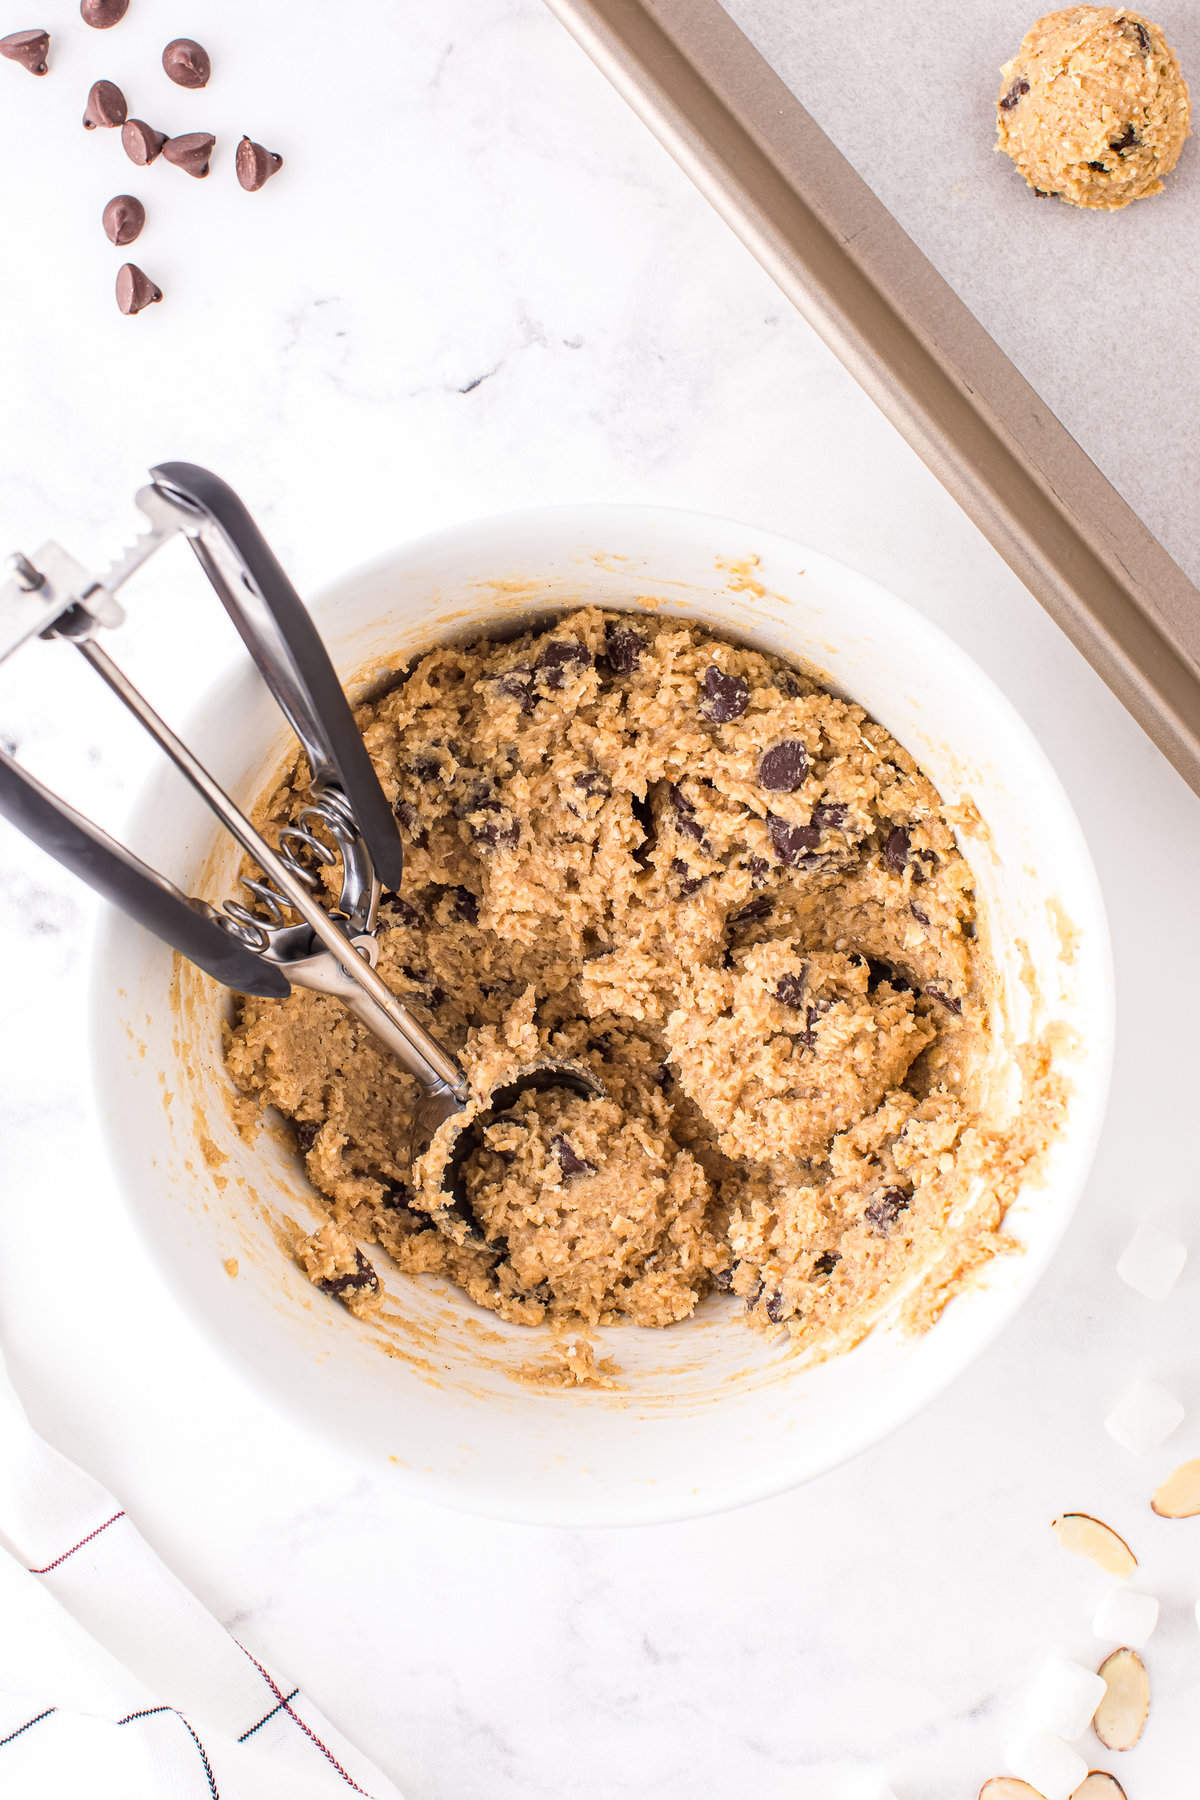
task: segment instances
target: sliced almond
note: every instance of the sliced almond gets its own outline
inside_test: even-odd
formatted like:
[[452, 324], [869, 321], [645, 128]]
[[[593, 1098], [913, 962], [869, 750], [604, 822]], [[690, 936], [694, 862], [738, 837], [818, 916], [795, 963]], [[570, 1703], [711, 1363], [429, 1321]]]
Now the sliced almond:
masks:
[[1122, 1751], [1131, 1749], [1139, 1740], [1148, 1714], [1150, 1699], [1150, 1688], [1147, 1670], [1140, 1656], [1132, 1648], [1124, 1647], [1113, 1652], [1101, 1665], [1098, 1672], [1106, 1684], [1106, 1692], [1094, 1715], [1093, 1726], [1097, 1736], [1107, 1749]]
[[1200, 1457], [1181, 1464], [1156, 1490], [1151, 1502], [1153, 1511], [1160, 1516], [1168, 1518], [1184, 1518], [1200, 1515]]
[[978, 1800], [1045, 1800], [1040, 1792], [1024, 1781], [1017, 1778], [1005, 1775], [993, 1777], [985, 1782], [979, 1792]]
[[1073, 1553], [1087, 1557], [1106, 1573], [1121, 1578], [1127, 1578], [1137, 1568], [1137, 1560], [1124, 1539], [1104, 1523], [1089, 1515], [1081, 1513], [1068, 1513], [1055, 1518], [1051, 1527], [1061, 1545]]
[[1124, 1789], [1114, 1776], [1104, 1771], [1091, 1771], [1071, 1796], [1069, 1800], [1127, 1800]]

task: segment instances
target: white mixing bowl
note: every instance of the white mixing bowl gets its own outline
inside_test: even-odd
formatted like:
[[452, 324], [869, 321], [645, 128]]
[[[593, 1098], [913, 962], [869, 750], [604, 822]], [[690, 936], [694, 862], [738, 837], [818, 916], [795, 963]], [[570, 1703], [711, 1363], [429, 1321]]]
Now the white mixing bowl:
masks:
[[[620, 1391], [535, 1389], [513, 1374], [547, 1355], [550, 1333], [504, 1325], [443, 1283], [382, 1272], [404, 1320], [387, 1341], [309, 1285], [283, 1249], [290, 1219], [308, 1224], [319, 1217], [283, 1131], [245, 1143], [232, 1122], [220, 1040], [229, 998], [116, 914], [100, 928], [93, 1027], [101, 1115], [132, 1216], [182, 1305], [262, 1395], [401, 1485], [455, 1506], [511, 1518], [571, 1524], [646, 1521], [705, 1512], [778, 1491], [817, 1475], [880, 1437], [946, 1385], [1010, 1318], [1049, 1260], [1083, 1188], [1105, 1105], [1112, 1036], [1110, 948], [1098, 886], [1080, 831], [1051, 767], [1011, 705], [952, 642], [876, 584], [808, 549], [744, 525], [657, 509], [582, 507], [504, 516], [430, 537], [344, 579], [313, 608], [339, 670], [361, 694], [387, 669], [443, 637], [500, 628], [584, 602], [697, 620], [808, 666], [868, 709], [914, 754], [950, 805], [974, 801], [988, 832], [962, 836], [1004, 973], [1012, 1043], [1059, 1019], [1076, 1041], [1062, 1067], [1071, 1084], [1070, 1106], [1043, 1185], [1029, 1187], [1008, 1217], [1025, 1254], [997, 1259], [926, 1335], [912, 1340], [885, 1322], [852, 1352], [811, 1367], [742, 1324], [736, 1302], [714, 1296], [688, 1322], [661, 1333], [624, 1326], [592, 1334], [623, 1372]], [[205, 698], [183, 735], [244, 805], [264, 790], [288, 753], [287, 732], [247, 661]], [[135, 809], [133, 846], [184, 885], [216, 901], [235, 892], [236, 853], [165, 765]]]

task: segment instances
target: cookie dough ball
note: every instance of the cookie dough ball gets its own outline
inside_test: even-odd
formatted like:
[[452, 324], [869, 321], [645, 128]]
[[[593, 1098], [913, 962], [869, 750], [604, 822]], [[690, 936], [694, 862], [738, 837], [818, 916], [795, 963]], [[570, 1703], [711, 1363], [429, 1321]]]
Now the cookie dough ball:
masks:
[[915, 1010], [915, 994], [884, 981], [873, 986], [866, 958], [827, 951], [805, 952], [796, 939], [761, 943], [747, 952], [740, 968], [698, 970], [668, 1021], [666, 1038], [683, 1088], [717, 1129], [719, 1145], [726, 1155], [760, 1161], [825, 1161], [834, 1138], [873, 1111], [891, 1089], [899, 1087], [913, 1061], [935, 1036], [932, 1024]]
[[1189, 131], [1189, 92], [1178, 62], [1158, 26], [1131, 11], [1076, 5], [1044, 16], [1029, 30], [1017, 54], [1002, 70], [1003, 84], [998, 101], [998, 148], [1008, 154], [1034, 191], [1087, 209], [1116, 210], [1136, 199], [1162, 191], [1162, 176], [1175, 167]]

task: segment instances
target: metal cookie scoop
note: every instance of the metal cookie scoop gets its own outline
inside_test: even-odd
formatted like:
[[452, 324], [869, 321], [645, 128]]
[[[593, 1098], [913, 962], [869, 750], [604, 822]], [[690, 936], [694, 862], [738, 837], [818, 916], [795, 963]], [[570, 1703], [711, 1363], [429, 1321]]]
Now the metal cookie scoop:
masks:
[[[380, 886], [399, 891], [403, 870], [403, 843], [331, 662], [308, 613], [239, 498], [219, 478], [191, 464], [158, 466], [136, 500], [150, 527], [104, 576], [94, 577], [54, 544], [13, 560], [11, 578], [0, 590], [0, 662], [36, 637], [70, 642], [149, 732], [263, 873], [244, 882], [258, 903], [256, 911], [232, 900], [220, 911], [184, 893], [56, 796], [0, 748], [0, 814], [143, 926], [225, 985], [242, 993], [281, 999], [297, 985], [335, 997], [391, 1051], [422, 1087], [411, 1148], [414, 1159], [426, 1151], [423, 1191], [432, 1221], [450, 1240], [491, 1250], [470, 1210], [461, 1173], [480, 1129], [523, 1091], [561, 1085], [589, 1097], [604, 1094], [595, 1077], [577, 1064], [541, 1062], [529, 1066], [437, 1142], [446, 1160], [431, 1169], [428, 1147], [443, 1123], [467, 1109], [473, 1097], [462, 1070], [375, 973]], [[304, 751], [310, 770], [311, 799], [273, 849], [100, 646], [97, 635], [125, 620], [115, 595], [126, 580], [177, 534], [185, 536]], [[341, 862], [340, 892], [332, 910], [318, 901], [322, 870]]]

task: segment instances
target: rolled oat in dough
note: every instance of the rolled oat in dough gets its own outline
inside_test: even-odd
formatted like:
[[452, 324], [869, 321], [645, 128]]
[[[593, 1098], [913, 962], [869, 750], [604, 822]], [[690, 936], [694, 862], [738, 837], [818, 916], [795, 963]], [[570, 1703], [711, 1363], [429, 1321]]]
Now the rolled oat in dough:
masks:
[[1112, 210], [1162, 190], [1162, 177], [1175, 167], [1189, 132], [1189, 92], [1178, 61], [1158, 26], [1133, 11], [1076, 5], [1044, 16], [1029, 30], [1016, 55], [1002, 70], [1002, 86], [997, 106], [998, 148], [1008, 154], [1034, 191], [1085, 208]]
[[[1034, 1108], [1023, 1115], [1023, 1136], [990, 1128], [982, 1105], [992, 974], [978, 925], [972, 878], [934, 788], [899, 744], [862, 711], [776, 659], [667, 618], [585, 610], [516, 639], [434, 649], [359, 717], [367, 746], [407, 842], [404, 893], [382, 898], [379, 974], [459, 1059], [479, 1093], [534, 1057], [575, 1058], [602, 1079], [608, 1098], [587, 1100], [558, 1089], [524, 1097], [485, 1126], [464, 1178], [491, 1251], [450, 1243], [432, 1227], [408, 1155], [415, 1083], [335, 1000], [299, 989], [282, 1002], [245, 998], [227, 1042], [228, 1070], [259, 1111], [273, 1105], [289, 1118], [328, 1222], [296, 1245], [297, 1260], [317, 1285], [364, 1314], [380, 1306], [380, 1250], [404, 1273], [445, 1275], [477, 1302], [515, 1323], [672, 1325], [710, 1291], [733, 1291], [753, 1324], [787, 1327], [806, 1344], [860, 1336], [892, 1293], [935, 1264], [943, 1297], [958, 1267], [979, 1264], [1000, 1247], [999, 1222], [1048, 1129]], [[263, 809], [269, 835], [294, 816], [308, 794], [303, 763]]]

